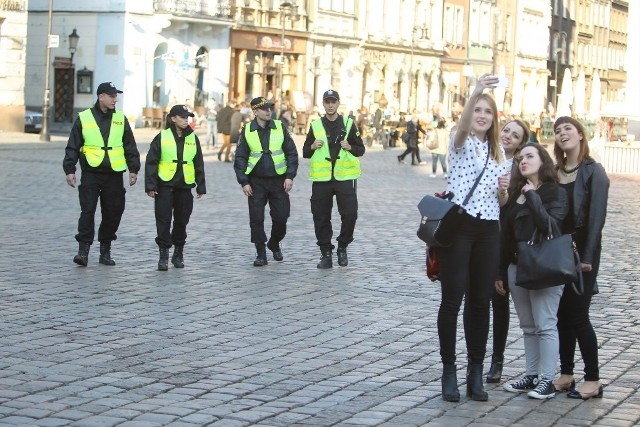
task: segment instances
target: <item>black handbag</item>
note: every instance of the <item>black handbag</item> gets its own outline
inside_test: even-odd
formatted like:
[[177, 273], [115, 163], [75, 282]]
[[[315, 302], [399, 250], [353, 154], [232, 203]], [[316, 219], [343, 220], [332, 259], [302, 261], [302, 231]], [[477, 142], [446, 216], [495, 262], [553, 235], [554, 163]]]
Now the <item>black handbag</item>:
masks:
[[463, 216], [466, 212], [464, 208], [470, 199], [486, 169], [491, 152], [490, 144], [484, 167], [472, 186], [461, 205], [452, 202], [453, 193], [445, 193], [433, 195], [425, 195], [418, 205], [418, 208], [422, 216], [417, 234], [420, 239], [427, 243], [428, 247], [446, 247], [451, 245], [461, 223]]
[[549, 230], [548, 235], [539, 237], [539, 231], [535, 230], [532, 237], [529, 241], [518, 243], [516, 285], [532, 291], [565, 284], [571, 284], [575, 293], [581, 296], [584, 291], [579, 256], [571, 235], [555, 233], [551, 226], [551, 220], [549, 216]]

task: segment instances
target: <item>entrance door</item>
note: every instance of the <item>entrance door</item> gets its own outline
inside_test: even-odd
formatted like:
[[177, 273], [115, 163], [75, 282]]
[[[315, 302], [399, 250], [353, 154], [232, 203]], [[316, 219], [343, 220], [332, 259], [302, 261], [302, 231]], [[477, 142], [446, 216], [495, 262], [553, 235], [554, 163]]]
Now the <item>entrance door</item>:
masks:
[[54, 100], [54, 122], [72, 122], [74, 118], [74, 68], [70, 68], [55, 68], [55, 78], [53, 98]]

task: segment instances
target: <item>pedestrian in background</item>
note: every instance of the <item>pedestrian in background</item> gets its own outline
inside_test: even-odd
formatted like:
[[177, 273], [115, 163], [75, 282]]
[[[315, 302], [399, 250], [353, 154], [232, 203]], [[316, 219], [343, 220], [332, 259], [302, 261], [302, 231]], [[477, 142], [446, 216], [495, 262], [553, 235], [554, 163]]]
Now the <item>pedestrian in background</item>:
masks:
[[[168, 271], [169, 250], [173, 245], [174, 249], [171, 261], [175, 268], [184, 268], [183, 251], [187, 236], [186, 230], [193, 208], [193, 197], [191, 189], [196, 187], [196, 198], [201, 198], [206, 192], [204, 164], [200, 141], [189, 124], [189, 117], [195, 117], [185, 105], [174, 105], [168, 114], [165, 128], [152, 141], [145, 161], [145, 191], [149, 197], [154, 198], [154, 205], [157, 234], [155, 241], [159, 248], [158, 271]], [[173, 218], [173, 229], [170, 228]]]
[[232, 132], [231, 120], [236, 104], [236, 103], [230, 101], [229, 103], [218, 112], [217, 117], [218, 130], [222, 135], [222, 144], [217, 155], [218, 161], [222, 161], [222, 154], [225, 153], [225, 162], [231, 162], [230, 158], [231, 144], [231, 130]]
[[494, 288], [499, 266], [499, 216], [500, 208], [498, 178], [504, 174], [504, 151], [500, 145], [496, 103], [492, 96], [482, 92], [488, 88], [496, 88], [498, 77], [484, 74], [480, 77], [465, 107], [449, 150], [450, 170], [447, 191], [453, 193], [453, 203], [462, 204], [477, 178], [482, 173], [479, 183], [466, 205], [461, 225], [450, 246], [439, 249], [441, 293], [441, 301], [437, 322], [441, 356], [443, 365], [442, 386], [442, 398], [447, 401], [459, 401], [456, 367], [456, 347], [458, 314], [464, 297], [463, 319], [468, 362], [467, 373], [467, 396], [479, 401], [486, 401], [488, 396], [483, 386], [483, 361], [485, 357], [489, 326], [489, 302]]
[[[271, 119], [271, 114], [274, 104], [263, 97], [257, 97], [250, 102], [255, 118], [244, 126], [241, 132], [236, 151], [234, 165], [237, 180], [248, 200], [251, 241], [255, 244], [257, 255], [252, 265], [258, 267], [267, 265], [266, 249], [271, 250], [275, 261], [284, 261], [280, 244], [286, 235], [288, 218], [290, 214], [290, 204], [289, 195], [298, 167], [298, 155], [295, 143], [281, 121]], [[265, 207], [269, 203], [272, 224], [271, 234], [268, 240], [264, 229]]]
[[[509, 327], [510, 312], [508, 276], [504, 275], [500, 285], [496, 284], [496, 288], [492, 295], [491, 302], [493, 321], [493, 347], [490, 367], [486, 379], [486, 383], [497, 383], [501, 381], [506, 343]], [[503, 187], [508, 186], [511, 179], [511, 174], [517, 167], [514, 163], [514, 157], [518, 149], [528, 141], [529, 129], [523, 121], [516, 119], [504, 124], [500, 133], [500, 141], [505, 153], [505, 170], [510, 172], [499, 178], [499, 182], [504, 181]], [[508, 190], [501, 190], [502, 201], [508, 197]], [[500, 213], [501, 224], [504, 218], [504, 205]]]
[[433, 144], [430, 149], [432, 156], [432, 171], [431, 178], [436, 178], [437, 166], [439, 160], [443, 173], [443, 178], [447, 179], [447, 165], [446, 156], [448, 149], [449, 137], [449, 133], [446, 128], [446, 120], [443, 118], [439, 118], [433, 134]]
[[411, 154], [412, 161], [411, 165], [416, 166], [423, 163], [420, 158], [418, 143], [419, 135], [420, 132], [426, 135], [426, 131], [424, 130], [419, 122], [418, 117], [414, 115], [411, 120], [406, 122], [406, 132], [408, 136], [406, 141], [407, 148], [402, 154], [397, 157], [399, 163], [403, 163], [405, 157], [409, 154]]
[[[562, 116], [554, 122], [555, 138], [554, 153], [559, 172], [560, 185], [566, 189], [570, 202], [570, 210], [564, 222], [564, 233], [571, 233], [580, 256], [583, 275], [584, 291], [583, 295], [578, 295], [566, 286], [560, 302], [558, 317], [558, 328], [560, 340], [560, 359], [561, 375], [554, 383], [558, 390], [569, 390], [567, 397], [586, 400], [590, 397], [603, 397], [603, 388], [600, 382], [597, 337], [590, 320], [589, 313], [592, 297], [598, 293], [596, 280], [600, 263], [602, 232], [605, 222], [608, 198], [609, 180], [603, 167], [590, 157], [586, 131], [580, 122], [570, 117]], [[572, 389], [575, 385], [574, 374], [576, 340], [578, 342], [584, 365], [584, 383], [578, 388]]]
[[347, 248], [353, 239], [358, 210], [357, 191], [357, 178], [361, 175], [360, 158], [366, 151], [359, 131], [351, 119], [337, 113], [340, 102], [339, 93], [331, 89], [323, 93], [323, 106], [326, 113], [324, 117], [313, 121], [303, 146], [303, 158], [311, 158], [309, 178], [312, 182], [311, 206], [317, 243], [321, 251], [321, 259], [316, 267], [321, 269], [332, 268], [332, 252], [335, 247], [331, 242], [333, 233], [331, 218], [334, 196], [335, 196], [341, 220], [341, 230], [337, 238], [338, 246], [337, 253], [339, 266], [348, 266]]
[[206, 113], [207, 125], [206, 145], [207, 149], [211, 146], [211, 148], [214, 148], [216, 143], [216, 134], [218, 133], [217, 126], [217, 119], [218, 107], [217, 103], [214, 98], [210, 98], [207, 103]]
[[79, 250], [73, 260], [77, 265], [87, 266], [90, 247], [93, 242], [95, 230], [94, 219], [98, 201], [100, 200], [102, 219], [98, 232], [100, 251], [99, 264], [112, 266], [116, 263], [111, 257], [111, 244], [118, 238], [116, 234], [125, 208], [125, 191], [122, 175], [125, 170], [129, 170], [128, 185], [133, 186], [137, 180], [137, 174], [140, 168], [140, 158], [134, 136], [127, 118], [122, 111], [115, 109], [119, 91], [112, 82], [103, 82], [97, 88], [97, 100], [93, 107], [80, 112], [72, 127], [66, 148], [63, 163], [63, 168], [68, 186], [76, 187], [76, 165], [79, 160], [82, 173], [78, 189], [81, 214], [78, 223], [78, 232], [75, 237], [79, 245]]
[[[496, 289], [503, 289], [503, 278], [508, 277], [509, 284], [514, 284], [518, 268], [517, 251], [519, 243], [530, 241], [536, 229], [540, 236], [552, 235], [558, 236], [562, 235], [561, 225], [568, 212], [568, 200], [565, 190], [558, 185], [556, 171], [552, 160], [545, 148], [538, 144], [526, 143], [518, 153], [517, 166], [513, 169], [507, 204], [503, 208], [504, 213], [502, 222], [501, 257], [500, 279], [496, 283]], [[505, 390], [516, 393], [527, 392], [529, 397], [539, 399], [549, 399], [555, 397], [555, 389], [553, 384], [558, 358], [559, 342], [557, 326], [559, 302], [565, 285], [557, 283], [549, 283], [547, 288], [531, 290], [518, 286], [511, 286], [511, 293], [524, 337], [525, 361], [526, 366], [525, 374], [521, 379], [504, 385]]]

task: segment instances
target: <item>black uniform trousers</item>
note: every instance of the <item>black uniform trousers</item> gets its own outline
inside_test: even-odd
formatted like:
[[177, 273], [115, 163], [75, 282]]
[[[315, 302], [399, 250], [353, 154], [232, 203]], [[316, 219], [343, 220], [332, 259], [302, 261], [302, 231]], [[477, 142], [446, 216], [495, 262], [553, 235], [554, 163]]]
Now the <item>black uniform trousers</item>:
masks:
[[333, 196], [335, 195], [339, 213], [341, 217], [341, 229], [337, 240], [340, 247], [347, 247], [353, 240], [358, 208], [356, 180], [341, 181], [313, 182], [312, 186], [311, 205], [317, 244], [324, 251], [329, 251], [335, 247], [331, 244], [333, 232], [331, 218], [333, 206]]
[[103, 242], [110, 242], [117, 239], [116, 233], [118, 229], [125, 206], [125, 190], [121, 173], [96, 173], [83, 171], [81, 175], [81, 182], [78, 188], [81, 212], [78, 224], [78, 232], [75, 237], [79, 243], [93, 243], [95, 232], [95, 216], [98, 200], [100, 201], [102, 219], [98, 233], [98, 241]]
[[[193, 196], [190, 188], [186, 188], [180, 189], [166, 186], [158, 185], [157, 193], [154, 202], [157, 233], [156, 242], [160, 248], [169, 248], [173, 245], [178, 246], [184, 246], [187, 237], [186, 228], [193, 210]], [[171, 230], [171, 222], [173, 216], [173, 230]]]
[[253, 192], [252, 196], [248, 197], [249, 214], [251, 234], [251, 242], [258, 244], [265, 244], [267, 240], [266, 234], [264, 229], [265, 213], [265, 207], [268, 201], [270, 210], [270, 214], [272, 222], [271, 235], [269, 241], [270, 245], [276, 245], [285, 237], [287, 221], [290, 215], [290, 202], [288, 193], [284, 189], [285, 176], [265, 177], [254, 176], [249, 175], [250, 184]]

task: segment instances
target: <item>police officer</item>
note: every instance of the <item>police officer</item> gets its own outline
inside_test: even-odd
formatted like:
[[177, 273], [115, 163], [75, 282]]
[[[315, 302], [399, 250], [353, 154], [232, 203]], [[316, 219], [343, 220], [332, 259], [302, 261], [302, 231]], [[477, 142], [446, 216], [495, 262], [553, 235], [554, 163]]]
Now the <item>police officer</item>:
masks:
[[[288, 193], [291, 189], [298, 167], [298, 155], [296, 147], [288, 131], [283, 127], [282, 122], [271, 118], [271, 112], [274, 104], [263, 97], [253, 98], [250, 104], [255, 118], [242, 128], [236, 149], [234, 165], [237, 180], [248, 199], [251, 234], [251, 240], [255, 245], [257, 253], [253, 265], [257, 267], [267, 265], [266, 248], [272, 251], [274, 260], [283, 261], [280, 243], [286, 234], [286, 225], [290, 212], [290, 202]], [[268, 241], [264, 230], [265, 206], [268, 201], [272, 223], [271, 236]]]
[[78, 223], [78, 232], [75, 237], [79, 244], [78, 254], [74, 258], [74, 262], [82, 266], [87, 266], [90, 247], [94, 239], [94, 217], [98, 200], [100, 199], [102, 221], [98, 231], [98, 239], [100, 243], [100, 252], [99, 263], [106, 265], [115, 265], [115, 261], [111, 258], [111, 242], [117, 238], [116, 234], [125, 206], [125, 189], [123, 185], [122, 174], [125, 170], [129, 169], [129, 185], [133, 186], [137, 180], [137, 174], [140, 168], [140, 157], [130, 125], [123, 112], [115, 109], [118, 94], [123, 93], [110, 82], [100, 83], [97, 89], [98, 99], [93, 107], [80, 112], [72, 128], [65, 151], [63, 167], [68, 185], [75, 188], [76, 184], [76, 164], [79, 159], [82, 172], [80, 184], [78, 188], [81, 213]]
[[333, 231], [332, 232], [331, 216], [333, 205], [333, 196], [335, 196], [342, 223], [340, 233], [337, 238], [338, 246], [337, 253], [339, 266], [348, 266], [347, 247], [353, 240], [353, 235], [357, 218], [357, 179], [361, 173], [359, 158], [366, 152], [360, 133], [351, 118], [338, 114], [339, 94], [333, 90], [327, 90], [323, 95], [323, 106], [326, 113], [324, 117], [313, 121], [303, 147], [303, 158], [311, 158], [309, 179], [313, 182], [312, 187], [311, 206], [317, 243], [321, 251], [321, 259], [316, 268], [332, 268], [332, 251], [335, 246], [331, 243]]
[[[206, 192], [203, 155], [199, 139], [189, 125], [189, 118], [195, 115], [184, 105], [174, 105], [168, 114], [166, 128], [155, 137], [151, 143], [145, 164], [145, 193], [154, 200], [157, 234], [156, 241], [160, 253], [157, 270], [167, 271], [169, 250], [173, 244], [174, 250], [171, 261], [175, 268], [184, 268], [183, 251], [187, 235], [186, 230], [193, 208], [193, 196], [190, 188], [196, 187], [196, 198], [201, 198]], [[173, 230], [171, 230], [171, 221], [173, 217]]]

